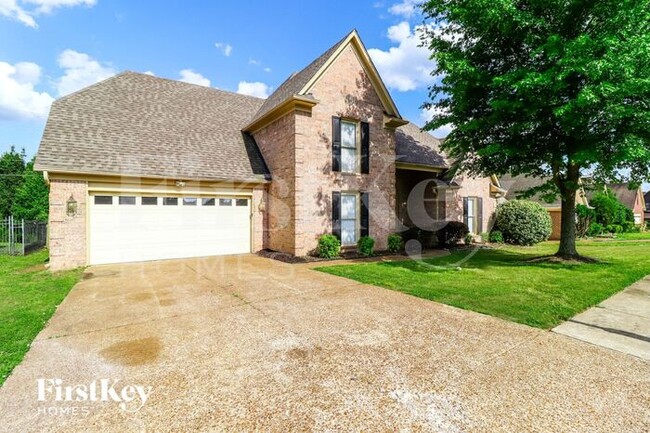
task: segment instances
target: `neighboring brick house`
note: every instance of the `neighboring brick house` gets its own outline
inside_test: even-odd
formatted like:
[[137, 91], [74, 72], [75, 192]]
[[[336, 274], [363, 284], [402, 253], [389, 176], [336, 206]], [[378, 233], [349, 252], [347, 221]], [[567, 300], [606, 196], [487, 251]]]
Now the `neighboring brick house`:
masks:
[[635, 225], [639, 226], [644, 224], [644, 213], [646, 206], [644, 195], [641, 187], [633, 188], [632, 189], [628, 183], [617, 183], [613, 184], [609, 184], [605, 187], [612, 191], [617, 198], [622, 204], [633, 212]]
[[351, 247], [363, 235], [375, 237], [377, 249], [385, 249], [388, 235], [417, 224], [424, 229], [434, 228], [442, 220], [465, 220], [476, 234], [487, 231], [498, 195], [491, 179], [457, 178], [446, 182], [448, 164], [439, 149], [439, 141], [402, 118], [355, 30], [301, 71], [291, 76], [266, 100], [127, 71], [54, 102], [36, 159], [36, 169], [43, 171], [50, 184], [50, 261], [52, 270], [95, 264], [241, 253], [270, 249], [301, 256], [314, 252], [320, 234], [333, 233]]

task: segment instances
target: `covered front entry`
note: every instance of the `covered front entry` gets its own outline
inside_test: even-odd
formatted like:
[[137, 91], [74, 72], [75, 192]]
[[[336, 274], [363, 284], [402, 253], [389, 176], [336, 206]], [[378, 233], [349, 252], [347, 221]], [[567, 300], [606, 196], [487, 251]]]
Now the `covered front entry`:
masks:
[[396, 173], [397, 213], [400, 223], [407, 228], [428, 231], [434, 231], [438, 229], [437, 225], [445, 221], [447, 216], [447, 193], [450, 189], [449, 184], [439, 178], [439, 173], [409, 169], [397, 169]]
[[89, 264], [103, 264], [220, 255], [249, 253], [251, 249], [251, 197], [244, 195], [195, 195], [191, 196], [163, 195], [138, 195], [130, 193], [98, 193], [89, 196]]

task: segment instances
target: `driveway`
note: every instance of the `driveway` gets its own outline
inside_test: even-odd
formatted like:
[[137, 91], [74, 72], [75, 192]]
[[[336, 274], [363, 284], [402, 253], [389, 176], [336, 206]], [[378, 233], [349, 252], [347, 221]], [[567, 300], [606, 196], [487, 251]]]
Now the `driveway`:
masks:
[[552, 331], [594, 344], [633, 355], [650, 362], [650, 275], [606, 300], [556, 327]]
[[[650, 364], [637, 358], [558, 335], [314, 271], [303, 265], [288, 265], [253, 255], [88, 268], [84, 280], [75, 287], [0, 391], [0, 429], [13, 432], [42, 431], [126, 432], [131, 431], [483, 431], [648, 431], [650, 427]], [[66, 400], [66, 385], [72, 401]], [[93, 382], [99, 390], [91, 394]]]

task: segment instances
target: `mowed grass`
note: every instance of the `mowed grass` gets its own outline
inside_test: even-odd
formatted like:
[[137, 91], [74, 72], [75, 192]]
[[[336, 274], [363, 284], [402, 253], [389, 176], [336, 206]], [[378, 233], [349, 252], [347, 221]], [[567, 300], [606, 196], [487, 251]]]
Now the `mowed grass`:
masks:
[[81, 270], [77, 270], [57, 273], [51, 273], [44, 267], [49, 253], [45, 249], [26, 256], [0, 256], [0, 385], [4, 382], [13, 369], [23, 358], [33, 340], [53, 314], [57, 306], [65, 297], [81, 276]]
[[456, 251], [448, 256], [428, 259], [422, 263], [412, 260], [320, 267], [320, 271], [401, 292], [465, 309], [544, 329], [551, 328], [580, 312], [600, 302], [650, 273], [650, 242], [610, 241], [606, 242], [580, 242], [577, 249], [583, 255], [599, 259], [600, 263], [563, 264], [543, 262], [538, 263], [525, 261], [539, 256], [553, 254], [557, 249], [557, 242], [547, 242], [534, 247], [514, 247], [506, 246], [495, 249], [482, 249], [466, 261], [461, 263], [468, 255], [468, 251]]

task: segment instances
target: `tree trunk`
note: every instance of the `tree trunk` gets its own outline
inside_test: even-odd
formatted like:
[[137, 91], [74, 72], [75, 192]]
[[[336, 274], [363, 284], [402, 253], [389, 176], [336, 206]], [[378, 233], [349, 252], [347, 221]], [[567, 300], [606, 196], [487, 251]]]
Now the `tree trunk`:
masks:
[[558, 251], [556, 256], [566, 259], [570, 259], [578, 257], [578, 254], [576, 248], [576, 215], [575, 210], [576, 206], [575, 202], [576, 196], [576, 190], [570, 188], [562, 195], [561, 210], [561, 237]]

